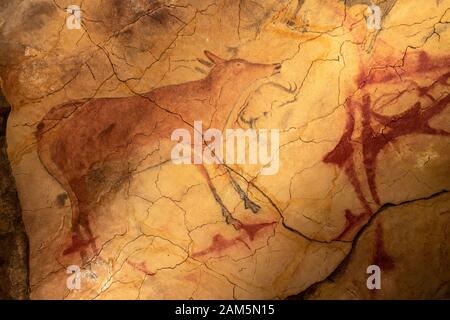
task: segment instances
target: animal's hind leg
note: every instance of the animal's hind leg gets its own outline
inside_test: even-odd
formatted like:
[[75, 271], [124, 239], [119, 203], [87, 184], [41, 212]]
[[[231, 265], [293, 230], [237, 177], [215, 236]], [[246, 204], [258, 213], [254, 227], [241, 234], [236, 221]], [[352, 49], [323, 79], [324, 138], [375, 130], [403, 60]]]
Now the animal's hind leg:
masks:
[[70, 246], [64, 250], [63, 254], [65, 255], [70, 254], [75, 252], [79, 252], [83, 262], [87, 262], [88, 258], [87, 248], [91, 245], [94, 255], [98, 254], [95, 241], [89, 222], [88, 215], [89, 211], [86, 205], [81, 202], [78, 198], [76, 193], [70, 188], [67, 191], [71, 204], [72, 212], [72, 224], [71, 228], [72, 236], [72, 242]]
[[203, 165], [204, 164], [200, 164], [196, 166], [202, 174], [206, 180], [211, 191], [214, 197], [216, 202], [220, 205], [222, 211], [222, 215], [224, 216], [226, 222], [229, 224], [233, 225], [233, 227], [237, 230], [241, 229], [242, 224], [239, 220], [235, 219], [230, 212], [226, 207], [223, 202], [218, 193], [206, 169]]
[[88, 208], [84, 208], [84, 206], [81, 206], [80, 211], [80, 220], [79, 222], [81, 227], [83, 228], [87, 235], [87, 240], [90, 245], [94, 255], [98, 255], [99, 253], [97, 249], [95, 238], [92, 231], [88, 214], [89, 214], [89, 210]]
[[64, 250], [63, 253], [65, 255], [70, 254], [79, 250], [81, 255], [83, 259], [86, 253], [81, 244], [82, 242], [81, 235], [80, 222], [80, 214], [79, 203], [77, 198], [74, 192], [70, 189], [66, 190], [69, 197], [70, 202], [72, 211], [71, 228], [71, 245]]
[[[52, 153], [50, 147], [54, 148], [50, 142], [45, 142], [40, 141], [38, 154], [42, 163], [50, 175], [57, 180], [60, 185], [66, 192], [69, 198], [72, 212], [71, 227], [71, 244], [63, 250], [63, 255], [73, 254], [71, 253], [79, 252], [82, 259], [84, 262], [86, 260], [87, 256], [86, 248], [91, 244], [95, 249], [95, 244], [91, 229], [87, 221], [86, 222], [88, 211], [82, 206], [82, 202], [86, 197], [86, 188], [82, 179], [70, 179], [70, 174], [59, 167], [50, 156]], [[81, 229], [83, 228], [88, 238], [84, 237]]]

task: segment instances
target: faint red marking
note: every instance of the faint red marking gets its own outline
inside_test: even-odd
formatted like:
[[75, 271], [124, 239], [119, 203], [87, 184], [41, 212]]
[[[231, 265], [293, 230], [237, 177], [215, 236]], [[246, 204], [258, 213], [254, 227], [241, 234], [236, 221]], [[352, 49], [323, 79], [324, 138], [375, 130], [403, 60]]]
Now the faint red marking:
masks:
[[264, 228], [275, 224], [277, 222], [271, 222], [269, 223], [245, 224], [241, 223], [240, 228], [245, 232], [245, 236], [242, 235], [229, 239], [224, 238], [221, 234], [217, 234], [213, 236], [212, 243], [210, 246], [205, 249], [198, 252], [192, 254], [192, 257], [198, 257], [215, 253], [220, 253], [229, 248], [234, 246], [238, 244], [243, 244], [247, 249], [251, 250], [250, 246], [249, 246], [245, 240], [248, 238], [252, 241], [254, 240], [257, 233]]
[[355, 122], [354, 109], [354, 104], [351, 99], [347, 99], [347, 123], [344, 132], [335, 148], [323, 157], [324, 163], [331, 163], [336, 165], [345, 171], [357, 194], [358, 198], [364, 205], [365, 209], [369, 212], [371, 212], [370, 206], [363, 194], [360, 182], [357, 176], [353, 159], [354, 149], [351, 140], [353, 134]]
[[146, 275], [153, 276], [157, 273], [149, 271], [146, 266], [146, 263], [144, 262], [136, 263], [138, 262], [133, 262], [127, 259], [127, 263], [134, 268], [139, 271], [145, 274]]
[[66, 248], [63, 252], [63, 255], [67, 255], [71, 254], [75, 252], [79, 252], [83, 251], [90, 245], [95, 245], [95, 242], [97, 237], [94, 237], [90, 239], [84, 240], [80, 240], [77, 235], [73, 235], [72, 238], [72, 242], [70, 246]]
[[207, 255], [213, 253], [219, 253], [239, 243], [241, 243], [245, 245], [249, 250], [250, 248], [248, 245], [241, 237], [237, 237], [229, 240], [225, 238], [220, 234], [217, 234], [213, 236], [212, 243], [209, 247], [196, 253], [192, 254], [192, 257], [197, 257]]
[[405, 56], [403, 64], [395, 65], [389, 68], [375, 68], [368, 72], [366, 72], [363, 67], [357, 78], [356, 82], [359, 88], [362, 88], [369, 84], [385, 83], [395, 79], [398, 79], [402, 77], [429, 72], [440, 72], [444, 69], [450, 67], [450, 57], [445, 56], [443, 57], [435, 57], [431, 58], [425, 51], [421, 51], [417, 54], [410, 54]]
[[364, 212], [359, 215], [354, 215], [350, 209], [345, 209], [346, 224], [341, 234], [335, 239], [340, 239], [342, 238], [352, 230], [355, 226], [360, 224], [363, 219], [363, 218], [367, 217], [367, 216], [366, 212]]
[[[420, 102], [418, 102], [408, 110], [398, 115], [390, 117], [384, 116], [370, 111], [370, 98], [367, 94], [364, 98], [362, 114], [363, 114], [363, 149], [364, 165], [370, 190], [373, 198], [377, 204], [381, 204], [377, 190], [375, 180], [376, 159], [380, 151], [388, 144], [396, 140], [398, 137], [410, 134], [423, 134], [449, 136], [450, 133], [442, 130], [432, 128], [429, 124], [431, 118], [441, 112], [450, 102], [450, 94], [438, 101], [424, 111], [422, 111]], [[375, 133], [370, 125], [371, 115], [387, 128], [381, 133]], [[450, 73], [446, 73], [446, 78], [450, 78]]]
[[250, 240], [253, 241], [256, 235], [260, 230], [264, 228], [272, 225], [276, 223], [277, 222], [268, 222], [270, 223], [266, 223], [248, 224], [241, 224], [241, 229], [243, 229], [247, 234]]
[[[364, 208], [364, 212], [357, 216], [348, 209], [345, 211], [346, 225], [337, 239], [341, 239], [347, 235], [373, 213], [369, 203], [362, 190], [361, 183], [355, 169], [355, 163], [353, 158], [354, 150], [352, 143], [352, 138], [355, 126], [355, 105], [360, 107], [362, 119], [362, 132], [359, 141], [362, 145], [363, 163], [368, 186], [372, 198], [379, 206], [381, 202], [376, 185], [376, 163], [378, 154], [382, 151], [385, 146], [393, 142], [402, 136], [413, 134], [424, 134], [446, 136], [450, 136], [449, 132], [431, 127], [429, 121], [436, 115], [443, 111], [450, 104], [450, 97], [449, 93], [439, 100], [433, 98], [430, 92], [437, 83], [448, 86], [447, 82], [450, 77], [450, 71], [438, 77], [434, 83], [427, 87], [421, 87], [415, 84], [420, 96], [427, 96], [432, 102], [430, 106], [423, 110], [420, 102], [415, 103], [411, 108], [400, 114], [393, 116], [384, 116], [371, 110], [372, 102], [369, 94], [364, 94], [360, 103], [355, 102], [350, 96], [346, 101], [347, 121], [343, 134], [334, 149], [325, 155], [323, 159], [324, 162], [336, 165], [344, 171], [349, 179], [358, 197]], [[404, 65], [405, 70], [399, 72], [395, 69], [384, 72], [380, 75], [375, 72], [370, 73], [366, 77], [363, 71], [358, 75], [356, 82], [364, 93], [364, 87], [369, 84], [382, 83], [413, 73], [420, 73], [439, 70], [450, 66], [450, 58], [446, 57], [442, 58], [431, 59], [425, 52], [421, 52], [418, 57], [415, 69]], [[376, 121], [385, 127], [381, 132], [376, 132], [372, 126], [372, 121]], [[398, 93], [397, 98], [402, 94]]]
[[386, 252], [384, 246], [383, 234], [383, 230], [382, 225], [378, 222], [375, 232], [375, 248], [374, 253], [372, 259], [372, 264], [375, 265], [379, 266], [384, 271], [389, 271], [393, 269], [395, 265], [393, 260]]
[[198, 283], [200, 279], [200, 277], [199, 273], [190, 273], [186, 275], [187, 276], [182, 277], [182, 279], [193, 282]]

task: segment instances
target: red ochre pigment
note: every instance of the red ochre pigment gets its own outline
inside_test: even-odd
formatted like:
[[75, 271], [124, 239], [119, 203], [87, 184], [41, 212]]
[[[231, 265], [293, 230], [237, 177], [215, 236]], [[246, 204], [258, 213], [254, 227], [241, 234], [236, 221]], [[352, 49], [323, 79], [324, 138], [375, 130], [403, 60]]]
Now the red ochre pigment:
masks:
[[211, 254], [220, 253], [225, 250], [229, 248], [237, 245], [242, 244], [249, 250], [251, 250], [249, 245], [245, 241], [247, 237], [250, 241], [254, 240], [257, 233], [261, 230], [275, 224], [277, 222], [271, 222], [269, 223], [245, 224], [241, 223], [240, 228], [244, 231], [246, 235], [242, 235], [229, 239], [224, 238], [221, 234], [216, 234], [213, 238], [212, 244], [207, 248], [198, 252], [192, 254], [193, 258]]
[[[450, 67], [450, 58], [430, 58], [425, 52], [421, 52], [418, 56], [417, 62], [415, 67], [404, 66], [403, 74], [399, 74], [396, 70], [384, 69], [379, 72], [369, 72], [368, 77], [361, 71], [356, 81], [363, 94], [361, 102], [354, 101], [352, 97], [348, 98], [346, 102], [347, 122], [343, 133], [338, 143], [333, 150], [326, 154], [323, 159], [324, 162], [336, 165], [345, 172], [352, 185], [359, 200], [364, 207], [364, 211], [358, 215], [353, 214], [351, 210], [347, 209], [345, 215], [347, 222], [343, 230], [336, 239], [343, 239], [360, 226], [362, 221], [370, 217], [373, 213], [368, 201], [362, 190], [361, 182], [357, 175], [353, 156], [354, 150], [352, 139], [355, 127], [355, 108], [359, 106], [362, 118], [362, 133], [358, 140], [362, 144], [363, 163], [368, 185], [372, 198], [377, 205], [381, 204], [376, 184], [376, 176], [377, 156], [387, 145], [392, 143], [402, 136], [414, 134], [423, 134], [445, 136], [450, 136], [449, 132], [431, 127], [429, 123], [432, 118], [443, 111], [450, 102], [450, 95], [446, 95], [437, 100], [431, 96], [431, 90], [438, 84], [449, 86], [447, 82], [450, 76], [450, 72], [443, 74], [431, 85], [425, 87], [415, 86], [420, 96], [426, 96], [433, 102], [425, 109], [418, 101], [407, 110], [395, 116], [384, 116], [371, 110], [372, 102], [369, 94], [364, 94], [367, 85], [387, 82], [403, 76], [419, 75], [426, 72], [436, 72]], [[376, 132], [371, 125], [373, 120], [384, 126], [383, 132]], [[398, 93], [397, 98], [402, 94]]]

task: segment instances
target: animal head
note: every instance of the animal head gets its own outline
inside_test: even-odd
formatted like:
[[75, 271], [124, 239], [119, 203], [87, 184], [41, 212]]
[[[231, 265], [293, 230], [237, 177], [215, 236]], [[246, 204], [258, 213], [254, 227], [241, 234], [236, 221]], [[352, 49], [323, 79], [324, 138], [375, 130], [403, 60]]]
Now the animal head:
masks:
[[281, 72], [281, 64], [277, 63], [273, 64], [266, 64], [254, 63], [241, 59], [234, 59], [228, 60], [221, 58], [214, 54], [208, 51], [204, 51], [205, 56], [215, 65], [211, 71], [210, 75], [214, 78], [218, 79], [221, 84], [228, 83], [237, 89], [246, 87], [257, 80], [271, 76]]

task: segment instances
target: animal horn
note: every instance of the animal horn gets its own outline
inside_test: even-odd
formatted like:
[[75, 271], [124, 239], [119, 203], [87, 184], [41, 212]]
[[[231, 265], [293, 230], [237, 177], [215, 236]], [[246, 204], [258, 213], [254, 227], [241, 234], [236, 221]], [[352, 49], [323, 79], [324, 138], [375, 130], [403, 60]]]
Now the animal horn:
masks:
[[204, 53], [207, 58], [216, 65], [221, 63], [225, 61], [225, 60], [212, 53], [209, 51], [205, 50]]

